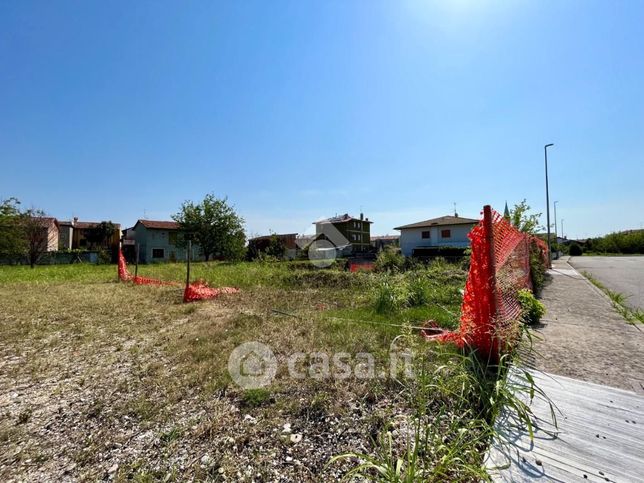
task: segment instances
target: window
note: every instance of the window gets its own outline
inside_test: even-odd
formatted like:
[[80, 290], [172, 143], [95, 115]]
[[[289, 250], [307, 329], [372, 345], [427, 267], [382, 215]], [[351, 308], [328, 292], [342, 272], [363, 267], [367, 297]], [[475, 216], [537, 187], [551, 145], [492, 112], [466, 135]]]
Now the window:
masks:
[[164, 248], [153, 248], [152, 251], [152, 258], [155, 259], [161, 259], [165, 258]]
[[422, 231], [421, 235], [422, 239], [429, 239], [430, 237], [430, 231]]
[[169, 232], [168, 234], [169, 244], [174, 245], [178, 244], [177, 243], [177, 232]]
[[449, 229], [443, 229], [445, 230], [441, 230], [441, 237], [444, 238], [451, 238], [451, 230]]

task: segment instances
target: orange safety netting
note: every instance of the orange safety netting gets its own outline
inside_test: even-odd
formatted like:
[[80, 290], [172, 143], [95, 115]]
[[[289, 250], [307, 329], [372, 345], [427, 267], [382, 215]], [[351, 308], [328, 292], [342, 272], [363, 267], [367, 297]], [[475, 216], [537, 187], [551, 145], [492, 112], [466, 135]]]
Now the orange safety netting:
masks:
[[542, 240], [518, 230], [498, 213], [486, 207], [484, 218], [468, 235], [471, 241], [471, 261], [462, 304], [460, 330], [432, 336], [426, 335], [428, 339], [454, 343], [460, 347], [469, 346], [494, 359], [518, 333], [517, 321], [520, 317], [522, 308], [517, 297], [518, 290], [532, 287], [530, 269], [530, 251], [537, 249], [544, 265], [548, 264], [547, 246]]
[[118, 260], [118, 275], [120, 281], [131, 281], [132, 277], [128, 270], [126, 261], [121, 249], [119, 249]]
[[353, 273], [361, 271], [373, 271], [375, 268], [375, 263], [371, 262], [364, 262], [353, 261], [349, 262], [349, 271]]
[[120, 281], [132, 281], [134, 284], [141, 285], [174, 286], [180, 286], [180, 284], [176, 282], [159, 280], [147, 277], [136, 276], [132, 276], [129, 272], [124, 256], [121, 250], [119, 250], [118, 271]]
[[213, 288], [208, 286], [204, 281], [198, 281], [189, 285], [185, 288], [183, 300], [185, 303], [199, 300], [212, 299], [224, 294], [231, 294], [238, 293], [240, 289], [229, 287]]
[[[214, 288], [208, 286], [206, 282], [202, 281], [197, 281], [186, 286], [184, 293], [183, 300], [185, 303], [201, 300], [213, 299], [223, 294], [231, 294], [239, 292], [239, 289], [230, 287]], [[129, 272], [125, 258], [121, 250], [119, 250], [118, 269], [118, 273], [120, 281], [131, 281], [136, 284], [141, 285], [174, 286], [182, 285], [176, 282], [160, 280], [146, 277], [132, 276]]]

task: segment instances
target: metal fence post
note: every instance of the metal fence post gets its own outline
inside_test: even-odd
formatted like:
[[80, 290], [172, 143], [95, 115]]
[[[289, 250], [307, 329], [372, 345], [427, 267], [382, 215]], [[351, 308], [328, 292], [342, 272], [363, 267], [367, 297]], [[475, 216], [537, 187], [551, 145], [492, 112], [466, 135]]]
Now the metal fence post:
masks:
[[192, 241], [188, 239], [187, 250], [187, 266], [186, 285], [186, 289], [190, 284], [190, 268], [192, 249]]

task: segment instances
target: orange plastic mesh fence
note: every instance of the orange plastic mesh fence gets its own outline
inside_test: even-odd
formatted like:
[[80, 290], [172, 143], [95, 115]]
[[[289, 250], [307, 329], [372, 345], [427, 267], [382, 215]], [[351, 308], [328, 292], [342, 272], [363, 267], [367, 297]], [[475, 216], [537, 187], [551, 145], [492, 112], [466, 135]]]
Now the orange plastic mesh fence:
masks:
[[429, 338], [456, 343], [459, 347], [470, 346], [486, 356], [495, 358], [517, 337], [519, 328], [518, 321], [522, 310], [517, 295], [518, 290], [525, 288], [532, 289], [530, 266], [530, 250], [538, 250], [542, 263], [547, 266], [548, 260], [546, 243], [538, 238], [519, 231], [498, 213], [486, 206], [483, 219], [468, 235], [471, 241], [471, 261], [462, 304], [460, 330]]
[[[230, 287], [214, 288], [208, 286], [206, 282], [202, 281], [197, 281], [186, 286], [183, 298], [184, 303], [215, 298], [223, 294], [230, 294], [239, 292], [239, 289]], [[129, 272], [123, 253], [119, 249], [118, 270], [119, 279], [124, 282], [131, 281], [135, 284], [140, 285], [173, 286], [182, 286], [177, 282], [160, 280], [146, 277], [132, 276]]]

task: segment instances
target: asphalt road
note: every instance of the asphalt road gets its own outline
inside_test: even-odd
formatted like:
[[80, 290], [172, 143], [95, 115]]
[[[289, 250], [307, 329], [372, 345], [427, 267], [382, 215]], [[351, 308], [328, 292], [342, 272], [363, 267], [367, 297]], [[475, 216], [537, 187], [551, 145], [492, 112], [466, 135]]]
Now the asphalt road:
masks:
[[584, 256], [582, 257], [571, 257], [570, 264], [579, 272], [587, 271], [608, 288], [614, 291], [622, 293], [627, 296], [626, 304], [634, 308], [644, 309], [644, 256], [616, 256], [612, 257], [590, 256]]

